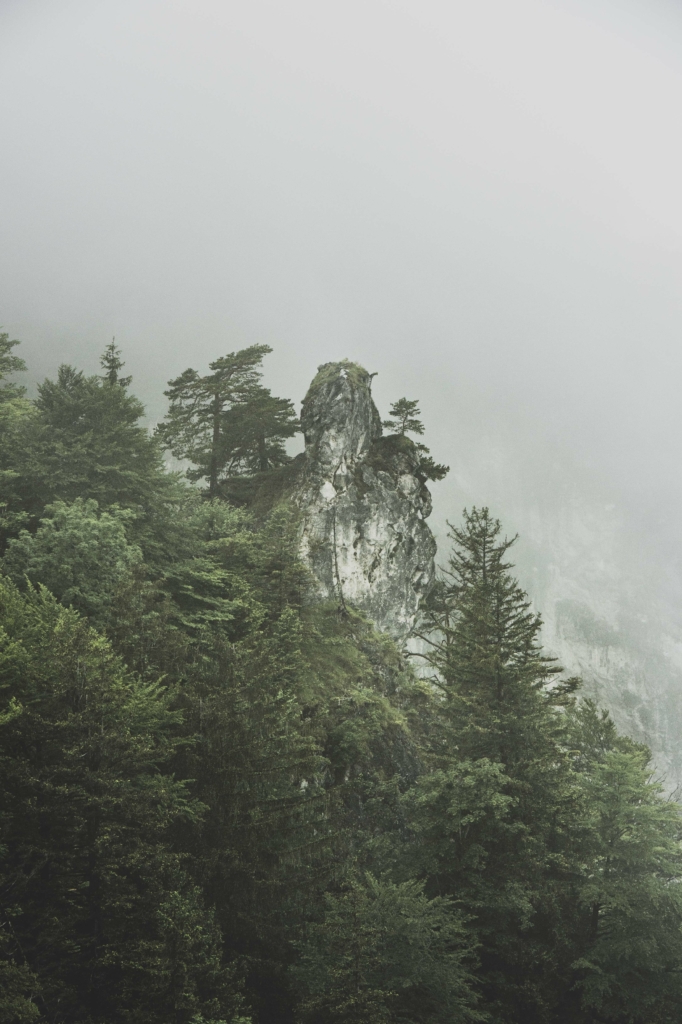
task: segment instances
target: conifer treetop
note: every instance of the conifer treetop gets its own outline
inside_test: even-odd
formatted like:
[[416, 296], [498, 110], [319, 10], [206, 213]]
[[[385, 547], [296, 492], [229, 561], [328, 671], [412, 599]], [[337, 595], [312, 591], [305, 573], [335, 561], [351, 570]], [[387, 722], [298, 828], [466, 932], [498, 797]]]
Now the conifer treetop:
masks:
[[388, 419], [381, 424], [386, 428], [404, 436], [409, 432], [421, 435], [425, 432], [422, 421], [418, 418], [420, 413], [418, 400], [410, 400], [403, 397], [391, 406]]
[[115, 343], [115, 338], [106, 347], [100, 359], [100, 364], [103, 370], [102, 379], [110, 385], [118, 385], [126, 389], [132, 383], [132, 376], [120, 377], [120, 370], [124, 367], [125, 363], [121, 360], [121, 350]]

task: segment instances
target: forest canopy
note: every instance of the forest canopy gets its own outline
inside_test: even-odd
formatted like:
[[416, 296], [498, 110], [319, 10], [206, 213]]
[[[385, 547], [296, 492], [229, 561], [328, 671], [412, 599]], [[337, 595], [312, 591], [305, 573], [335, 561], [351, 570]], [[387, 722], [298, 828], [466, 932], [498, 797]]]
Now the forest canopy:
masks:
[[[13, 1024], [672, 1024], [682, 1019], [682, 822], [678, 805], [663, 795], [646, 748], [619, 733], [610, 719], [540, 647], [541, 620], [513, 574], [512, 543], [488, 508], [470, 508], [451, 526], [449, 559], [426, 603], [419, 630], [429, 677], [352, 607], [310, 601], [310, 574], [298, 557], [296, 508], [274, 488], [271, 503], [249, 501], [248, 486], [235, 501], [234, 482], [273, 479], [290, 461], [286, 444], [300, 427], [291, 400], [274, 396], [261, 382], [265, 345], [218, 357], [204, 375], [190, 368], [168, 384], [169, 412], [158, 432], [150, 435], [116, 344], [106, 347], [97, 376], [66, 365], [30, 399], [17, 377], [26, 368], [7, 334], [0, 337], [0, 1021]], [[424, 432], [416, 400], [399, 399], [385, 424], [398, 435]], [[188, 463], [186, 478], [166, 468], [167, 450]], [[445, 475], [422, 445], [425, 477]]]

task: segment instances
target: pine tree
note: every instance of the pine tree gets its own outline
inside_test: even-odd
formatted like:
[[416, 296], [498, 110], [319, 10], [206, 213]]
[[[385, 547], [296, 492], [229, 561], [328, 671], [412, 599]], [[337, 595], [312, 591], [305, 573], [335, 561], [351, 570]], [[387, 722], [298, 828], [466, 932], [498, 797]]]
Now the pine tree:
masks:
[[[420, 414], [417, 400], [409, 400], [405, 398], [401, 398], [390, 407], [389, 419], [382, 421], [383, 427], [396, 433], [399, 438], [406, 438], [407, 433], [424, 434], [424, 427], [422, 421], [418, 418]], [[449, 471], [449, 467], [435, 462], [430, 453], [430, 449], [422, 443], [414, 443], [410, 441], [406, 443], [414, 444], [414, 448], [419, 454], [419, 472], [424, 480], [438, 481], [444, 478]]]
[[232, 476], [268, 470], [287, 461], [283, 442], [300, 429], [292, 403], [274, 396], [260, 384], [262, 359], [272, 350], [267, 345], [255, 345], [222, 357], [210, 364], [211, 374], [201, 376], [191, 367], [170, 383], [166, 395], [171, 403], [165, 422], [158, 427], [158, 434], [164, 444], [177, 458], [188, 459], [196, 466], [187, 473], [189, 480], [207, 480], [208, 497], [218, 496], [221, 481]]
[[427, 657], [438, 673], [456, 731], [458, 751], [464, 757], [487, 757], [505, 764], [508, 770], [532, 757], [550, 720], [552, 704], [562, 705], [566, 695], [574, 690], [574, 683], [546, 688], [561, 670], [552, 659], [544, 655], [539, 641], [541, 617], [532, 611], [530, 601], [510, 572], [512, 565], [504, 559], [517, 538], [500, 540], [501, 526], [486, 509], [464, 512], [464, 527], [449, 527], [454, 546], [442, 579], [430, 602], [426, 639], [431, 653]]
[[420, 413], [417, 400], [410, 400], [402, 398], [391, 406], [388, 419], [383, 422], [383, 426], [387, 429], [397, 432], [400, 436], [404, 436], [408, 432], [420, 435], [424, 434], [424, 427], [422, 422], [418, 417]]

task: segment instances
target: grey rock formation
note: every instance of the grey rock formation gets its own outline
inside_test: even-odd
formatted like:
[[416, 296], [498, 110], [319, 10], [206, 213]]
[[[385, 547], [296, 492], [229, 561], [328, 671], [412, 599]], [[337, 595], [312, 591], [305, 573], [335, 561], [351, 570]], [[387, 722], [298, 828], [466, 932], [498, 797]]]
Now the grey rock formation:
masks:
[[395, 435], [383, 437], [380, 418], [371, 396], [371, 376], [357, 364], [345, 362], [322, 364], [305, 398], [301, 416], [306, 445], [305, 459], [295, 498], [302, 514], [301, 553], [317, 581], [317, 598], [354, 606], [398, 641], [405, 641], [416, 622], [421, 601], [434, 582], [436, 542], [425, 520], [431, 512], [431, 498], [420, 471], [418, 450], [408, 438]]
[[565, 498], [553, 521], [548, 512], [529, 525], [527, 548], [536, 569], [529, 589], [544, 618], [543, 641], [568, 673], [583, 678], [583, 692], [610, 711], [620, 731], [650, 747], [660, 780], [670, 793], [682, 787], [682, 646], [679, 623], [671, 613], [676, 595], [662, 593], [663, 567], [656, 564], [654, 551], [644, 552], [617, 507], [574, 494]]

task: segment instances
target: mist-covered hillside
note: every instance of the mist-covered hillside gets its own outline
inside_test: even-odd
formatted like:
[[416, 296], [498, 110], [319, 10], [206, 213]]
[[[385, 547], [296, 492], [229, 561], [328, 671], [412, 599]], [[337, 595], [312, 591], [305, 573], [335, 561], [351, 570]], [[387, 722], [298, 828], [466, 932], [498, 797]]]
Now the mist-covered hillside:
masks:
[[[453, 470], [436, 495], [434, 518], [439, 524], [467, 505], [486, 503], [502, 518], [509, 535], [520, 534], [514, 557], [518, 574], [543, 619], [543, 641], [569, 673], [580, 675], [588, 693], [610, 709], [621, 730], [651, 746], [665, 789], [675, 791], [682, 781], [682, 601], [675, 529], [663, 510], [640, 509], [633, 493], [597, 476], [593, 469], [579, 464], [563, 449], [544, 440], [498, 429], [493, 436], [475, 438], [469, 430], [447, 455]], [[439, 531], [442, 551], [444, 534]]]
[[[628, 734], [543, 650], [540, 618], [509, 565], [515, 548], [487, 507], [471, 507], [453, 523], [443, 574], [434, 573], [429, 496], [448, 473], [430, 454], [416, 398], [397, 398], [380, 417], [366, 369], [348, 360], [322, 365], [307, 394], [300, 424], [290, 399], [273, 394], [263, 379], [264, 345], [219, 355], [205, 371], [190, 366], [167, 385], [168, 412], [152, 435], [115, 342], [105, 347], [97, 375], [66, 364], [27, 396], [16, 342], [0, 334], [0, 1017], [6, 1024], [594, 1024], [676, 1024], [682, 1007], [682, 814], [659, 785], [649, 749]], [[586, 545], [566, 565], [558, 590], [546, 572], [546, 599], [559, 594], [560, 629], [594, 629], [580, 603]], [[430, 660], [430, 678], [418, 675], [406, 645], [415, 626]], [[551, 546], [538, 531], [526, 549], [537, 568]], [[305, 450], [293, 457], [286, 443], [303, 427]], [[188, 469], [174, 474], [163, 464], [166, 450]], [[577, 549], [576, 527], [558, 554]]]

